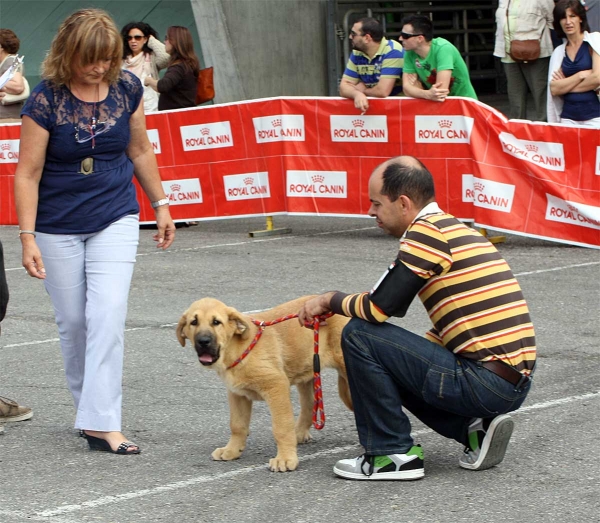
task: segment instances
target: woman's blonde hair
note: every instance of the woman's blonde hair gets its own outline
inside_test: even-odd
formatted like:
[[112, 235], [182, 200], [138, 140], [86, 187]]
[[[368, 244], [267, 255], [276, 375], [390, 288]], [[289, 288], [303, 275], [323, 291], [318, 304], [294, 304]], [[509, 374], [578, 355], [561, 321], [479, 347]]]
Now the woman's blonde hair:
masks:
[[78, 65], [82, 67], [104, 60], [111, 60], [111, 65], [104, 78], [110, 83], [115, 83], [119, 77], [122, 59], [122, 38], [113, 20], [105, 11], [98, 9], [81, 9], [68, 17], [61, 25], [42, 64], [42, 77], [57, 85], [64, 85], [69, 83], [73, 76], [73, 66]]

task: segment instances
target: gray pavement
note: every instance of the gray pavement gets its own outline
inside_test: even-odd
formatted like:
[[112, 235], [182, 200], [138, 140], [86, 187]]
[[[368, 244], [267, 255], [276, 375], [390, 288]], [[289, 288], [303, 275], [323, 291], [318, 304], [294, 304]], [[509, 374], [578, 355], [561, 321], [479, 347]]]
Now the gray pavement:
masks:
[[[317, 217], [275, 217], [275, 226], [292, 228], [290, 236], [250, 239], [247, 232], [265, 229], [264, 218], [213, 221], [177, 231], [176, 244], [166, 253], [155, 251], [150, 230], [142, 230], [127, 324], [124, 384], [124, 433], [144, 448], [140, 456], [118, 456], [90, 451], [72, 428], [75, 413], [66, 387], [51, 305], [40, 281], [30, 279], [20, 267], [20, 248], [15, 227], [0, 227], [0, 238], [4, 245], [11, 297], [0, 340], [0, 393], [35, 409], [31, 421], [9, 424], [0, 439], [0, 523], [46, 521], [54, 523], [229, 522], [422, 522], [441, 523], [474, 522], [503, 523], [600, 522], [600, 450], [597, 440], [600, 405], [600, 251], [510, 236], [499, 247], [519, 279], [530, 307], [538, 338], [539, 360], [534, 387], [523, 408], [514, 414], [516, 426], [504, 463], [488, 471], [470, 472], [457, 467], [462, 448], [415, 421], [413, 431], [425, 450], [426, 478], [416, 482], [354, 482], [335, 478], [331, 469], [336, 460], [361, 454], [352, 417], [337, 397], [335, 374], [324, 372], [325, 429], [313, 432], [313, 442], [299, 447], [300, 469], [290, 473], [271, 473], [266, 464], [275, 453], [268, 412], [263, 403], [255, 404], [248, 447], [239, 461], [213, 462], [209, 454], [229, 439], [228, 412], [225, 388], [215, 374], [199, 366], [191, 347], [181, 348], [174, 335], [175, 323], [193, 300], [212, 295], [242, 311], [257, 311], [302, 295], [337, 289], [350, 292], [370, 289], [396, 253], [397, 241], [384, 235], [370, 220]], [[428, 319], [418, 301], [400, 323], [419, 333], [428, 328]]]

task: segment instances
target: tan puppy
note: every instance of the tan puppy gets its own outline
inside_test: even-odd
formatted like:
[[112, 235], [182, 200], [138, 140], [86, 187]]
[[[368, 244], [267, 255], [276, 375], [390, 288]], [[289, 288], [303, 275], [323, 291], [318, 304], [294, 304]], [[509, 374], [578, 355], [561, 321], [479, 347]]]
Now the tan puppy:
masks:
[[[234, 367], [229, 368], [249, 346], [259, 329], [251, 319], [270, 321], [298, 312], [310, 295], [280, 305], [270, 310], [250, 317], [213, 298], [205, 298], [193, 303], [180, 319], [176, 331], [179, 342], [185, 347], [187, 338], [191, 341], [203, 366], [216, 370], [228, 389], [231, 436], [226, 446], [211, 453], [214, 460], [233, 460], [239, 458], [246, 445], [253, 401], [265, 400], [271, 413], [273, 434], [277, 445], [277, 456], [269, 461], [271, 471], [293, 471], [298, 467], [297, 443], [309, 441], [312, 422], [313, 394], [313, 331], [300, 326], [296, 318], [265, 328], [260, 340], [243, 361]], [[347, 407], [353, 409], [341, 347], [341, 331], [348, 321], [346, 317], [336, 315], [329, 318], [319, 331], [319, 351], [321, 366], [335, 368], [338, 372], [339, 395]], [[295, 425], [290, 393], [291, 385], [296, 385], [299, 392], [301, 410]]]

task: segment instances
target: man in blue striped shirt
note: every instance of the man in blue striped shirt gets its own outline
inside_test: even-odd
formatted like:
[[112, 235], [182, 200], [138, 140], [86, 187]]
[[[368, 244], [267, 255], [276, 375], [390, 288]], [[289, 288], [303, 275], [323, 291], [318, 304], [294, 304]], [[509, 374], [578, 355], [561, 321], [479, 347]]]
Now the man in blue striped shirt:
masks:
[[354, 100], [355, 107], [363, 113], [369, 108], [368, 96], [382, 98], [402, 94], [402, 70], [404, 59], [404, 51], [399, 42], [386, 39], [383, 35], [383, 29], [380, 23], [372, 18], [362, 18], [353, 25], [349, 37], [352, 43], [353, 50], [348, 62], [341, 81], [339, 90], [340, 96]]

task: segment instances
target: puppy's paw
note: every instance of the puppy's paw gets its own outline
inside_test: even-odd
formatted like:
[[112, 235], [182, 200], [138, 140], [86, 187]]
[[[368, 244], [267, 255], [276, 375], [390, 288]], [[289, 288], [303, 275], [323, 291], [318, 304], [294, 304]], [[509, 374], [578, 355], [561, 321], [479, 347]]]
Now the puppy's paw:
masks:
[[302, 431], [301, 429], [296, 431], [296, 433], [297, 443], [301, 444], [302, 443], [307, 443], [311, 441], [312, 437], [309, 429], [303, 430]]
[[243, 449], [233, 449], [226, 447], [222, 447], [224, 448], [219, 448], [215, 449], [211, 455], [213, 460], [221, 460], [228, 461], [237, 459], [241, 456]]
[[291, 471], [295, 470], [298, 466], [299, 462], [297, 456], [292, 456], [285, 458], [278, 455], [269, 461], [269, 469], [274, 472], [282, 472]]

